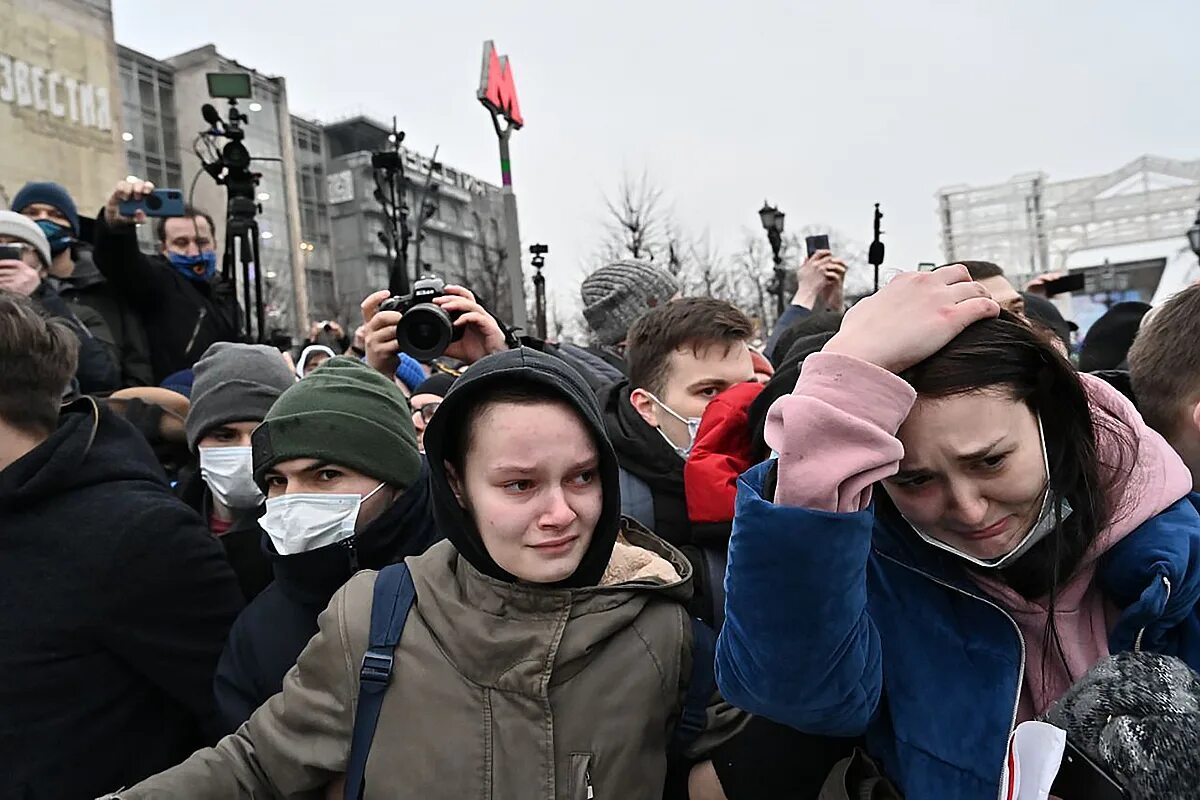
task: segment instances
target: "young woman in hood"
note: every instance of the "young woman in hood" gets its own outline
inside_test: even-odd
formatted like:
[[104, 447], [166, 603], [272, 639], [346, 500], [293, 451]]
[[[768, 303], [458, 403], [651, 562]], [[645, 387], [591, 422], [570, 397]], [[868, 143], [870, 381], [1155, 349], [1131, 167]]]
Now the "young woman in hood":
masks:
[[[684, 610], [692, 569], [678, 551], [620, 518], [617, 463], [593, 394], [580, 376], [558, 359], [522, 348], [487, 357], [458, 379], [425, 433], [435, 520], [448, 540], [406, 560], [417, 594], [399, 645], [365, 769], [366, 798], [518, 797], [545, 800], [660, 797], [692, 667], [692, 625]], [[353, 730], [361, 664], [367, 647], [376, 572], [363, 572], [338, 591], [320, 620], [320, 629], [276, 694], [233, 736], [119, 797], [185, 796], [192, 798], [340, 795]], [[704, 729], [677, 755], [693, 764], [692, 797], [720, 797], [720, 785], [706, 755], [736, 735], [747, 718], [713, 695]]]
[[908, 273], [852, 309], [824, 349], [805, 360], [794, 392], [776, 402], [768, 416], [766, 441], [779, 456], [741, 478], [727, 574], [727, 619], [718, 644], [718, 682], [725, 696], [741, 707], [817, 735], [866, 736], [867, 745], [907, 797], [993, 798], [999, 791], [1009, 733], [1017, 722], [1040, 716], [1092, 665], [1111, 653], [1139, 648], [1171, 653], [1200, 668], [1200, 560], [1200, 517], [1186, 496], [1191, 484], [1182, 462], [1121, 395], [1100, 381], [1078, 373], [1022, 320], [1002, 311], [961, 264], [928, 273]]

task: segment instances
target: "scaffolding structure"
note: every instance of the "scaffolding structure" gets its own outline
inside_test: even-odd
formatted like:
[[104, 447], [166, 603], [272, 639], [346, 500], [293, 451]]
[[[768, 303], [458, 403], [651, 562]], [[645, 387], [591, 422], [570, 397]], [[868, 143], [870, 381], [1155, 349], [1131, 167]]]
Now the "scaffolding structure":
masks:
[[1165, 254], [1186, 246], [1186, 231], [1195, 219], [1200, 187], [1200, 160], [1185, 161], [1145, 155], [1112, 172], [1087, 178], [1050, 183], [1044, 172], [1016, 176], [1005, 183], [983, 187], [953, 186], [942, 189], [936, 194], [945, 261], [968, 259], [993, 261], [1016, 277], [1066, 269], [1073, 253], [1151, 242], [1163, 242]]

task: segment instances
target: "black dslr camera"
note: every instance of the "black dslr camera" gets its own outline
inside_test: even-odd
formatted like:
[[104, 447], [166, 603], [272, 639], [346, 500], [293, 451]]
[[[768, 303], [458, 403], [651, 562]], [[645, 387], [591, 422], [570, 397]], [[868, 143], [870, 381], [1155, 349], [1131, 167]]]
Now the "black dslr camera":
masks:
[[452, 324], [462, 315], [458, 313], [448, 313], [433, 302], [435, 298], [444, 296], [445, 283], [436, 276], [426, 275], [415, 282], [413, 290], [410, 294], [390, 298], [380, 305], [380, 311], [400, 311], [403, 316], [396, 329], [400, 350], [420, 361], [428, 361], [441, 356], [450, 344], [462, 338], [463, 330]]

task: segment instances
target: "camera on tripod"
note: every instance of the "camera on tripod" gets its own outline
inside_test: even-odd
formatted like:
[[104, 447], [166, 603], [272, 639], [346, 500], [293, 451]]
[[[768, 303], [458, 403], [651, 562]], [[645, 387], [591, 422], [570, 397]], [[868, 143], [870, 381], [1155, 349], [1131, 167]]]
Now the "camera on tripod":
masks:
[[404, 315], [396, 327], [397, 339], [401, 351], [420, 361], [428, 361], [441, 356], [450, 344], [462, 338], [463, 330], [453, 325], [462, 314], [446, 312], [432, 301], [445, 295], [445, 282], [435, 275], [426, 275], [416, 281], [410, 294], [390, 298], [381, 304], [380, 311], [399, 311]]

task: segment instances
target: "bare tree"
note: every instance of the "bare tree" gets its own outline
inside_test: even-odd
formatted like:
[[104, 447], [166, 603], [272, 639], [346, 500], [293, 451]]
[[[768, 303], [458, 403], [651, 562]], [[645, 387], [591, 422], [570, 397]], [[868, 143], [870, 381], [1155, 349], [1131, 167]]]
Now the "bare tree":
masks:
[[774, 296], [769, 292], [774, 276], [772, 256], [761, 234], [746, 231], [743, 237], [743, 246], [730, 263], [731, 281], [735, 287], [736, 297], [735, 303], [755, 321], [761, 335], [765, 337], [774, 325], [776, 318]]
[[626, 257], [643, 260], [653, 260], [665, 246], [663, 240], [666, 233], [666, 225], [662, 203], [663, 192], [652, 183], [647, 173], [643, 172], [639, 178], [633, 178], [627, 174], [622, 177], [615, 198], [605, 198], [608, 215], [606, 239], [602, 248], [602, 255], [609, 258]]
[[507, 271], [504, 261], [505, 255], [502, 248], [494, 247], [481, 243], [479, 247], [480, 258], [478, 266], [473, 270], [468, 270], [468, 280], [465, 285], [471, 289], [484, 304], [488, 311], [500, 318], [504, 309], [510, 308]]

